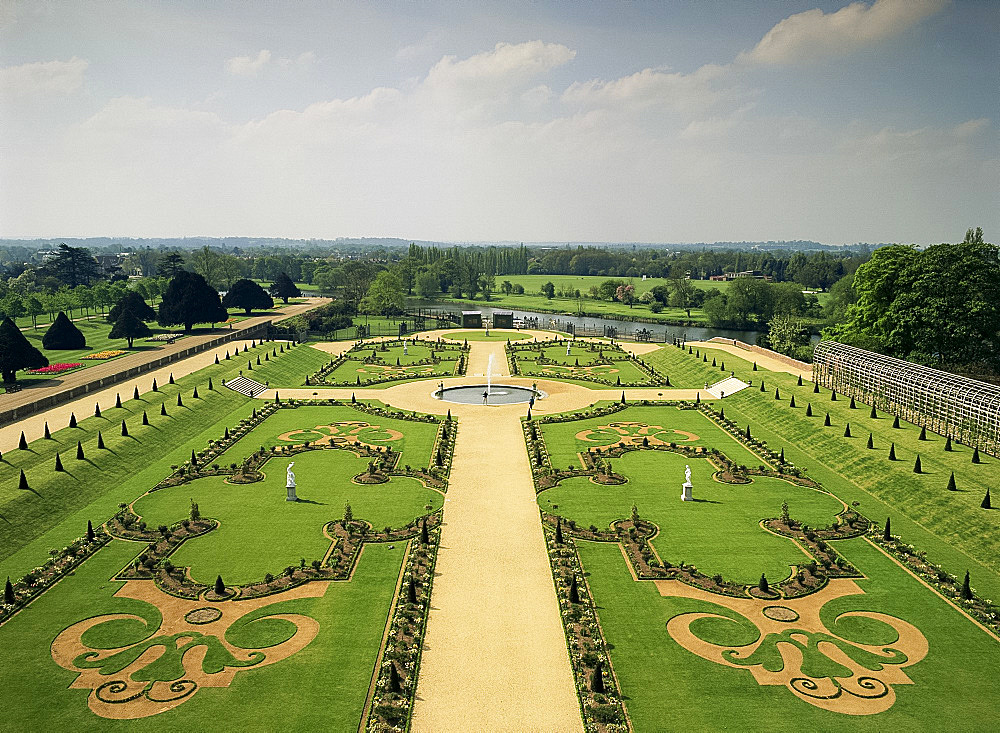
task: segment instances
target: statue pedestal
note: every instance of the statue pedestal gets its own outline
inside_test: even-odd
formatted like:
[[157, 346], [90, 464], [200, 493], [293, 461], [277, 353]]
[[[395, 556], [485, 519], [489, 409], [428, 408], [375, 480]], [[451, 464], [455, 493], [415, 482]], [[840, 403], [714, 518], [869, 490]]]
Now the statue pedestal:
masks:
[[296, 488], [294, 484], [286, 487], [287, 490], [286, 501], [298, 501], [296, 493]]
[[693, 501], [692, 491], [693, 485], [689, 482], [685, 481], [682, 485], [682, 493], [681, 497], [682, 501]]

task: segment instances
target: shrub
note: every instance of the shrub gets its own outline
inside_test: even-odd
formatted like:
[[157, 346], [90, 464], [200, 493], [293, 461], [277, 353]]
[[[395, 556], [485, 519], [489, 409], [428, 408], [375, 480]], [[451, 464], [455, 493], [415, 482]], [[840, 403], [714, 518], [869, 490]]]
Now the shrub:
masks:
[[57, 350], [80, 349], [86, 348], [86, 339], [84, 335], [66, 315], [64, 311], [60, 311], [57, 317], [43, 337], [43, 345], [45, 349]]

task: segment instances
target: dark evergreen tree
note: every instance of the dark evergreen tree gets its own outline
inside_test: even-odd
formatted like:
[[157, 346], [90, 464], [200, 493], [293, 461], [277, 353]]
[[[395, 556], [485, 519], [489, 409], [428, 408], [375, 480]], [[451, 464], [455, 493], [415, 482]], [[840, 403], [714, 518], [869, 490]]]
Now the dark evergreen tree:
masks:
[[116, 393], [116, 401], [115, 408], [121, 408], [122, 406], [121, 398], [120, 397], [120, 393]]
[[792, 408], [796, 408], [795, 398], [794, 394], [793, 394], [790, 401], [790, 405], [788, 405]]
[[780, 398], [780, 392], [778, 388], [776, 388], [775, 391], [774, 399], [777, 400], [781, 399]]
[[128, 437], [129, 435], [127, 427], [125, 420], [122, 420], [121, 427], [121, 435], [124, 437]]
[[811, 406], [811, 403], [807, 403], [806, 416], [810, 418], [813, 414]]
[[856, 404], [855, 399], [852, 395], [851, 400], [849, 405], [849, 409], [856, 409]]
[[35, 369], [48, 366], [48, 359], [36, 348], [32, 346], [10, 317], [4, 317], [0, 324], [0, 374], [4, 383], [14, 383], [16, 372], [23, 369]]
[[758, 590], [762, 593], [770, 593], [769, 584], [764, 573], [762, 573], [761, 577], [758, 583]]
[[[133, 395], [133, 399], [138, 400], [140, 396], [139, 393], [137, 386], [134, 387]], [[118, 405], [119, 407], [122, 405]]]
[[76, 428], [79, 426], [75, 417], [75, 413], [71, 413], [71, 414], [68, 425], [69, 428]]
[[759, 390], [762, 393], [766, 391], [764, 380], [762, 378]]
[[800, 387], [803, 386], [803, 382], [801, 374], [798, 377], [796, 386]]
[[170, 282], [163, 295], [159, 308], [158, 321], [161, 326], [183, 325], [185, 331], [190, 331], [195, 323], [214, 323], [227, 321], [228, 315], [220, 300], [218, 293], [205, 280], [201, 275], [180, 270]]
[[140, 317], [133, 311], [129, 309], [125, 309], [120, 312], [118, 318], [114, 321], [108, 338], [117, 339], [126, 339], [128, 348], [133, 348], [135, 338], [144, 338], [152, 335], [152, 331]]
[[745, 432], [745, 438], [748, 440], [752, 439], [750, 425], [748, 424], [746, 429]]
[[884, 529], [883, 536], [883, 541], [891, 541], [891, 525], [890, 518], [887, 517]]
[[874, 405], [872, 405], [870, 412], [870, 419], [877, 419], [877, 413], [876, 409]]
[[817, 394], [820, 393], [820, 390], [818, 382], [816, 383], [814, 383], [814, 387], [813, 392]]
[[60, 311], [55, 319], [44, 335], [42, 341], [44, 348], [48, 350], [73, 350], [86, 348], [86, 338], [80, 330], [68, 317], [65, 312]]
[[896, 456], [894, 447], [894, 443], [891, 443], [888, 459], [891, 461], [895, 461], [896, 460]]
[[105, 449], [105, 446], [103, 438], [101, 431], [99, 431], [98, 434], [98, 440], [97, 445], [98, 449]]
[[957, 487], [954, 472], [951, 472], [947, 488], [950, 491], [957, 491]]
[[574, 574], [571, 579], [569, 590], [569, 599], [572, 604], [580, 604], [581, 602], [577, 580], [575, 574]]
[[10, 577], [9, 575], [6, 581], [4, 593], [4, 603], [8, 605], [13, 605], [16, 601], [16, 597]]
[[849, 438], [853, 437], [851, 433], [850, 427], [850, 423], [847, 423], [845, 427], [844, 437]]
[[28, 443], [26, 439], [25, 435], [23, 431], [21, 431], [18, 447], [21, 450], [28, 450]]
[[926, 441], [927, 440], [926, 429], [925, 427], [922, 427], [918, 439], [922, 441]]
[[944, 448], [945, 451], [950, 452], [953, 450], [952, 445], [952, 441], [950, 436], [946, 436], [946, 442]]
[[420, 540], [423, 545], [429, 545], [430, 543], [429, 531], [427, 525], [427, 521], [428, 520], [424, 519], [421, 525], [421, 533]]
[[144, 409], [142, 416], [142, 425], [147, 426], [149, 425], [149, 421], [148, 416], [146, 411]]
[[161, 410], [160, 412], [161, 416], [167, 416], [168, 414], [166, 410], [165, 403], [161, 403]]
[[290, 297], [301, 297], [301, 292], [297, 287], [289, 276], [285, 272], [281, 272], [275, 280], [269, 290], [272, 296], [281, 298], [286, 305]]
[[985, 495], [981, 503], [981, 508], [988, 509], [992, 509], [991, 503], [990, 488], [988, 487]]
[[233, 283], [226, 295], [222, 300], [222, 307], [243, 309], [246, 315], [250, 315], [252, 310], [266, 310], [275, 306], [272, 298], [261, 286], [249, 279], [240, 279]]
[[783, 446], [780, 451], [779, 458], [779, 462], [782, 464], [786, 463], [785, 462], [784, 449]]
[[78, 441], [77, 445], [76, 456], [76, 460], [84, 460], [85, 456], [81, 441]]
[[198, 394], [197, 386], [195, 386], [193, 390], [192, 398], [194, 399], [198, 399], [199, 395]]
[[95, 539], [95, 534], [91, 520], [88, 520], [87, 525], [86, 538], [87, 542], [93, 542]]
[[407, 602], [411, 604], [416, 604], [417, 600], [416, 585], [412, 577], [408, 580], [407, 593]]
[[824, 422], [824, 426], [831, 426], [831, 421], [829, 413], [827, 412], [825, 416]]
[[964, 600], [973, 600], [973, 595], [970, 584], [970, 576], [969, 571], [966, 571], [963, 582], [961, 590], [961, 598]]
[[390, 692], [396, 694], [400, 694], [402, 691], [401, 679], [394, 661], [390, 661], [389, 688]]
[[179, 393], [178, 392], [176, 400], [176, 404], [179, 408], [183, 406], [181, 394]]
[[978, 447], [975, 447], [972, 456], [971, 462], [974, 464], [980, 464], [981, 462]]
[[95, 412], [94, 416], [99, 418], [100, 416], [101, 418], [101, 411], [99, 403], [95, 405]]
[[831, 394], [831, 401], [837, 401], [837, 394], [836, 390], [833, 390]]
[[47, 420], [44, 424], [43, 437], [45, 439], [51, 439], [51, 433], [48, 424]]
[[19, 485], [19, 490], [31, 490], [28, 483], [23, 469], [20, 470]]
[[557, 517], [557, 522], [555, 532], [555, 542], [560, 545], [564, 542], [563, 538], [563, 534], [561, 526], [561, 517]]
[[922, 474], [922, 469], [921, 460], [919, 454], [917, 454], [914, 464], [913, 468], [913, 472], [917, 474]]
[[125, 311], [132, 311], [139, 320], [144, 321], [154, 321], [157, 317], [156, 311], [150, 306], [146, 302], [139, 293], [133, 290], [127, 290], [125, 293], [109, 311], [106, 320], [109, 323], [116, 323], [121, 315]]
[[591, 680], [591, 690], [596, 694], [604, 694], [606, 690], [603, 677], [603, 663], [599, 659], [594, 668]]
[[89, 285], [94, 280], [100, 279], [103, 273], [89, 249], [82, 247], [74, 247], [61, 243], [57, 248], [55, 256], [39, 268], [41, 274], [54, 278], [70, 288], [74, 288], [80, 285]]
[[218, 575], [214, 585], [214, 591], [217, 596], [221, 596], [225, 595], [226, 589], [224, 582], [220, 575]]
[[873, 435], [870, 431], [868, 438], [867, 445], [866, 444], [867, 449], [873, 449], [874, 447], [873, 439]]
[[55, 458], [55, 463], [54, 470], [58, 472], [64, 472], [65, 470], [62, 464], [60, 456], [57, 451]]
[[900, 424], [898, 416], [894, 416], [894, 420], [892, 426], [893, 429], [898, 429], [900, 428]]

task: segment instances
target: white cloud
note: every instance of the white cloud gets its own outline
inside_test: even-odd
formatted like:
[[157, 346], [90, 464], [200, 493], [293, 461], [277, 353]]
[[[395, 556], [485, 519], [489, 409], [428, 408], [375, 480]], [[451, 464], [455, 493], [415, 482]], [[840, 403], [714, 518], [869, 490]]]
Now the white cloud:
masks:
[[0, 68], [0, 94], [13, 97], [44, 93], [65, 94], [77, 91], [82, 85], [85, 72], [89, 65], [88, 61], [74, 56], [68, 61], [59, 61], [37, 62], [14, 66]]
[[940, 11], [946, 4], [946, 0], [877, 0], [870, 6], [856, 1], [835, 12], [827, 14], [818, 8], [792, 15], [781, 21], [768, 31], [752, 51], [740, 54], [738, 62], [770, 65], [803, 62], [831, 56], [846, 55], [857, 49], [875, 44], [905, 30], [925, 18]]
[[572, 83], [561, 96], [562, 102], [583, 107], [607, 107], [637, 109], [661, 105], [680, 110], [694, 111], [707, 109], [724, 96], [726, 90], [733, 90], [733, 81], [729, 74], [730, 66], [704, 65], [690, 74], [648, 68], [634, 74], [610, 81], [594, 80]]
[[533, 41], [518, 44], [498, 43], [493, 50], [459, 60], [454, 56], [445, 56], [431, 68], [422, 86], [431, 92], [482, 97], [504, 92], [525, 84], [536, 77], [575, 58], [576, 52], [563, 45]]
[[238, 76], [255, 76], [271, 61], [271, 51], [264, 49], [258, 53], [256, 57], [244, 56], [233, 57], [225, 61], [225, 67], [228, 73]]

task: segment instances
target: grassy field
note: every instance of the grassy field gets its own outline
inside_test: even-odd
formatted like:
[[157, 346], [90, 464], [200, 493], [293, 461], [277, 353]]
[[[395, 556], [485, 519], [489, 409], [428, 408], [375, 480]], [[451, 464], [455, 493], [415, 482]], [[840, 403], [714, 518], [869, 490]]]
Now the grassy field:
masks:
[[[691, 627], [700, 637], [731, 645], [752, 643], [760, 636], [753, 624], [719, 605], [688, 598], [660, 595], [654, 583], [634, 581], [618, 548], [612, 544], [579, 542], [578, 549], [598, 608], [604, 636], [611, 647], [611, 658], [635, 730], [754, 730], [765, 719], [768, 730], [868, 731], [941, 729], [940, 710], [963, 709], [963, 731], [994, 731], [996, 722], [993, 699], [999, 691], [1000, 645], [944, 601], [863, 539], [839, 541], [835, 547], [867, 577], [856, 581], [863, 593], [828, 602], [819, 616], [825, 628], [838, 637], [840, 649], [846, 646], [843, 641], [890, 646], [896, 641], [895, 632], [880, 623], [840, 615], [848, 611], [880, 612], [914, 625], [930, 645], [926, 657], [904, 671], [913, 684], [892, 684], [895, 702], [885, 713], [848, 715], [822, 709], [793, 694], [785, 685], [759, 685], [747, 669], [729, 668], [686, 650], [665, 631], [666, 622], [686, 612], [708, 612], [734, 619], [729, 622], [706, 619]], [[813, 653], [813, 674], [825, 657]], [[686, 528], [674, 526], [672, 535]]]
[[[259, 729], [267, 730], [320, 728], [357, 730], [403, 557], [402, 546], [367, 545], [351, 582], [331, 583], [322, 597], [287, 601], [276, 600], [267, 612], [302, 614], [315, 620], [320, 628], [315, 639], [301, 651], [275, 665], [238, 672], [228, 688], [203, 687], [176, 709], [137, 721], [99, 718], [87, 708], [89, 689], [70, 689], [76, 673], [58, 666], [51, 657], [50, 643], [66, 626], [91, 616], [122, 612], [157, 617], [156, 610], [143, 602], [114, 596], [124, 583], [108, 580], [137, 554], [142, 545], [116, 540], [0, 629], [0, 641], [5, 651], [5, 663], [0, 666], [0, 685], [4, 690], [4, 699], [18, 710], [18, 721], [9, 718], [0, 727], [6, 730], [22, 729], [28, 719], [32, 729], [129, 730], [174, 731], [180, 728]], [[322, 704], [288, 704], [289, 689], [300, 699]]]
[[[454, 376], [461, 351], [452, 346], [448, 348], [435, 347], [431, 342], [411, 342], [405, 347], [401, 344], [373, 344], [354, 347], [345, 354], [345, 361], [323, 377], [323, 384], [327, 386], [389, 386], [418, 376], [422, 378], [436, 378]], [[432, 363], [432, 357], [438, 359], [437, 363]]]
[[[568, 346], [560, 345], [546, 346], [538, 345], [537, 349], [518, 349], [513, 351], [513, 357], [516, 361], [519, 374], [526, 377], [538, 377], [578, 383], [600, 388], [608, 388], [623, 385], [653, 385], [657, 383], [649, 374], [628, 358], [626, 353], [614, 347], [589, 345], [585, 342], [574, 342]], [[611, 364], [602, 362], [602, 354], [605, 360], [612, 360]]]
[[482, 330], [457, 330], [447, 334], [446, 338], [455, 341], [473, 341], [496, 342], [504, 342], [509, 341], [514, 342], [531, 340], [532, 336], [510, 331], [493, 331], [488, 335]]
[[[769, 728], [780, 730], [840, 730], [932, 729], [935, 711], [948, 704], [973, 710], [984, 719], [969, 723], [968, 730], [991, 730], [996, 719], [982, 701], [995, 693], [1000, 643], [863, 538], [834, 541], [835, 548], [865, 576], [857, 581], [833, 581], [812, 600], [732, 601], [706, 593], [692, 593], [680, 584], [635, 581], [617, 545], [576, 541], [579, 554], [633, 729], [743, 729], [765, 709]], [[971, 566], [974, 588], [985, 597], [995, 597], [996, 573], [970, 558], [968, 537], [956, 529], [963, 523], [994, 521], [994, 512], [959, 508], [970, 497], [938, 487], [933, 502], [919, 482], [948, 479], [938, 460], [955, 462], [956, 476], [996, 471], [996, 462], [971, 467], [967, 448], [945, 454], [942, 440], [922, 441], [912, 425], [893, 430], [890, 419], [869, 420], [867, 410], [796, 385], [792, 376], [751, 370], [751, 363], [724, 356], [740, 376], [766, 379], [767, 391], [747, 390], [723, 401], [726, 415], [790, 456], [827, 490], [881, 522], [881, 508], [892, 515], [893, 531], [959, 576]], [[651, 543], [665, 562], [694, 564], [703, 573], [753, 585], [762, 572], [773, 583], [808, 559], [794, 541], [766, 532], [757, 522], [779, 514], [782, 501], [788, 503], [792, 517], [812, 526], [828, 525], [845, 504], [830, 494], [759, 476], [746, 486], [718, 483], [706, 459], [642, 450], [614, 460], [614, 470], [629, 480], [623, 485], [599, 485], [586, 478], [570, 478], [538, 495], [542, 509], [599, 529], [629, 516], [632, 506], [661, 529]], [[578, 452], [631, 439], [642, 432], [664, 442], [717, 448], [738, 463], [755, 465], [761, 461], [698, 411], [638, 405], [609, 416], [540, 425], [553, 466], [579, 466]], [[888, 466], [884, 456], [891, 436], [899, 447], [924, 448], [931, 464], [928, 476], [912, 474], [912, 452]], [[797, 617], [784, 626], [757, 619], [767, 603], [777, 603]], [[675, 368], [684, 360], [704, 370], [704, 361], [667, 346], [659, 361]], [[859, 655], [862, 647], [903, 660], [905, 672]], [[685, 464], [691, 466], [694, 502], [679, 501]], [[807, 686], [795, 692], [795, 675], [821, 683], [814, 698]], [[869, 473], [857, 474], [858, 464], [880, 452]], [[933, 510], [940, 503], [951, 503], [952, 522]], [[777, 439], [801, 418], [805, 424], [792, 437]], [[878, 450], [865, 451], [869, 422]], [[879, 619], [843, 615], [855, 612], [887, 614]], [[996, 531], [984, 530], [983, 546], [991, 545]], [[842, 438], [847, 417], [856, 438]], [[921, 512], [924, 527], [902, 515]], [[807, 401], [813, 400], [814, 418], [804, 418]], [[849, 658], [860, 660], [861, 667], [841, 666]], [[774, 681], [760, 683], [751, 667]], [[821, 427], [828, 408], [834, 425]], [[872, 675], [866, 689], [858, 675]], [[816, 469], [818, 453], [829, 462]], [[792, 392], [799, 407], [787, 407]], [[727, 667], [726, 659], [747, 660]]]
[[[7, 451], [0, 464], [0, 575], [18, 577], [47, 557], [50, 548], [61, 548], [84, 532], [88, 519], [98, 524], [114, 513], [118, 503], [131, 501], [171, 472], [169, 466], [187, 461], [192, 449], [203, 450], [209, 439], [218, 439], [225, 425], [234, 425], [248, 415], [255, 405], [243, 395], [221, 387], [221, 379], [233, 379], [246, 362], [234, 358], [177, 380], [177, 385], [161, 385], [158, 392], [144, 392], [139, 400], [131, 400], [132, 383], [122, 384], [123, 408], [102, 404], [102, 417], [78, 415], [78, 428], [50, 425], [52, 439], [29, 435], [29, 451]], [[314, 358], [327, 359], [321, 352], [302, 346], [287, 351], [253, 371], [256, 378], [276, 382], [289, 377], [298, 385], [314, 369]], [[18, 490], [19, 470], [24, 469], [32, 492]], [[273, 344], [263, 344], [245, 355], [248, 359], [271, 351]], [[60, 453], [67, 471], [61, 473], [54, 471], [55, 453]], [[74, 459], [78, 440], [86, 453], [83, 462]], [[128, 423], [129, 437], [120, 436], [121, 421]], [[106, 450], [96, 448], [99, 430], [106, 444]], [[177, 392], [182, 392], [185, 407], [176, 407]], [[151, 425], [141, 426], [142, 412], [146, 410]], [[194, 385], [199, 386], [199, 400], [191, 398]], [[215, 390], [207, 390], [207, 378], [213, 377]], [[168, 416], [160, 416], [160, 405], [166, 405]], [[143, 390], [149, 382], [142, 380]]]

